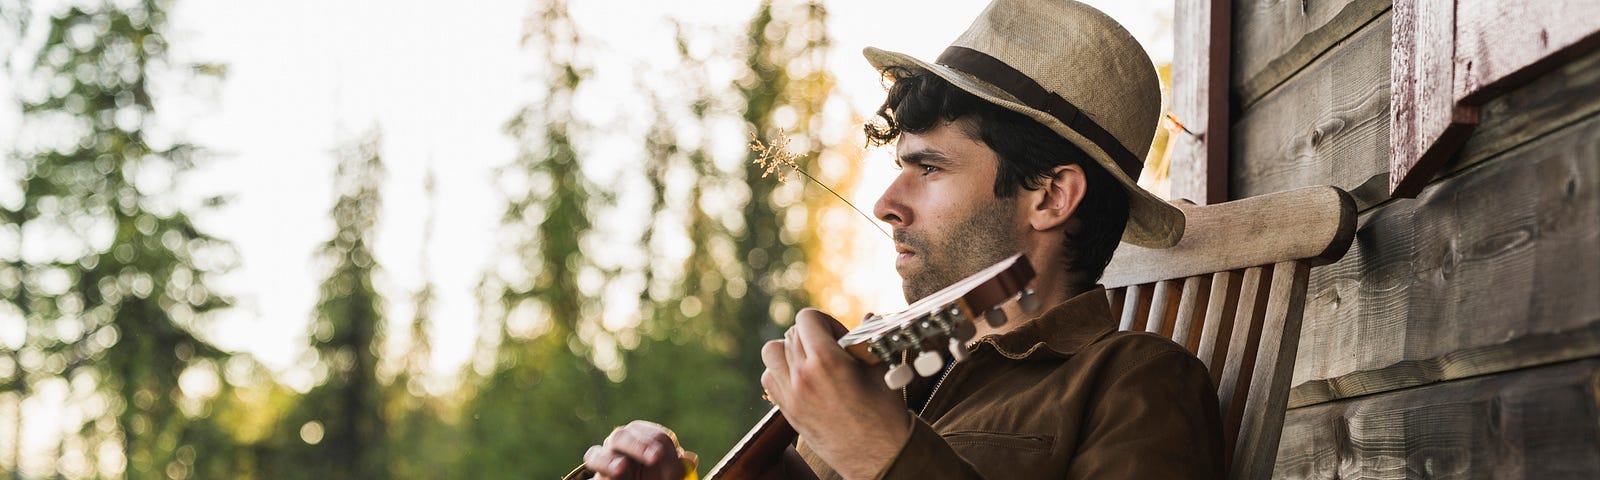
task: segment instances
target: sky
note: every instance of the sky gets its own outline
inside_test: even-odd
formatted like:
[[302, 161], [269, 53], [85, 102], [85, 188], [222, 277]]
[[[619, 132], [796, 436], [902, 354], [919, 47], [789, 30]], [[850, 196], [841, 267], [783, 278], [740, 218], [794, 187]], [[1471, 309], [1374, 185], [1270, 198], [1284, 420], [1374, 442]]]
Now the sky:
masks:
[[[381, 129], [388, 175], [375, 249], [384, 273], [378, 282], [393, 328], [388, 338], [397, 345], [407, 341], [403, 326], [412, 314], [409, 297], [423, 285], [425, 270], [438, 288], [432, 330], [435, 374], [450, 376], [469, 359], [477, 333], [476, 287], [496, 249], [494, 233], [504, 201], [491, 186], [494, 168], [509, 162], [515, 150], [500, 126], [541, 87], [531, 69], [537, 58], [518, 47], [528, 0], [439, 1], [387, 0], [238, 2], [218, 0], [184, 0], [172, 4], [169, 38], [175, 61], [226, 63], [226, 76], [220, 79], [174, 77], [158, 84], [160, 126], [212, 151], [212, 157], [177, 187], [187, 205], [218, 194], [230, 198], [228, 205], [195, 216], [202, 230], [233, 242], [240, 255], [240, 266], [214, 278], [214, 285], [238, 301], [203, 332], [225, 349], [249, 352], [293, 385], [310, 386], [294, 367], [305, 349], [305, 330], [323, 273], [313, 269], [312, 252], [331, 235], [332, 178], [336, 150], [372, 128]], [[736, 39], [755, 6], [755, 1], [709, 1], [573, 0], [571, 13], [583, 35], [597, 48], [593, 61], [600, 91], [628, 92], [672, 62], [670, 17], [702, 31]], [[981, 1], [924, 0], [920, 1], [829, 1], [829, 32], [835, 44], [828, 61], [850, 111], [873, 111], [883, 95], [879, 77], [858, 54], [867, 45], [934, 59], [985, 6]], [[1126, 25], [1159, 63], [1171, 58], [1171, 1], [1090, 1]], [[893, 248], [872, 229], [855, 229], [865, 236], [861, 273], [846, 277], [869, 303], [886, 312], [904, 304], [892, 266]], [[628, 104], [643, 101], [625, 94], [579, 100], [586, 121], [630, 135], [646, 124]], [[585, 158], [585, 172], [604, 184], [640, 155], [629, 148], [595, 146]], [[853, 203], [867, 209], [894, 174], [886, 150], [869, 154], [863, 184], [850, 196]], [[437, 200], [431, 208], [423, 191], [423, 178], [431, 168], [437, 177]], [[423, 224], [430, 208], [437, 212], [432, 242], [423, 250]], [[39, 1], [32, 7], [45, 13], [60, 2]], [[858, 128], [843, 117], [835, 119], [840, 131]], [[0, 116], [0, 132], [12, 128]]]

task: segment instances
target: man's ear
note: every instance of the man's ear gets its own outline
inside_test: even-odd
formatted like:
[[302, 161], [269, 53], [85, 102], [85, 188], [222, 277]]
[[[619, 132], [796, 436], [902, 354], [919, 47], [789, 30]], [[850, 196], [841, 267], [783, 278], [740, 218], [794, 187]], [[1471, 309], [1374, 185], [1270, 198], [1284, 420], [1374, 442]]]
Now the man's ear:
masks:
[[1029, 224], [1036, 230], [1044, 231], [1058, 228], [1066, 224], [1081, 202], [1086, 192], [1086, 178], [1082, 167], [1078, 165], [1055, 166], [1039, 189], [1032, 192], [1030, 196]]

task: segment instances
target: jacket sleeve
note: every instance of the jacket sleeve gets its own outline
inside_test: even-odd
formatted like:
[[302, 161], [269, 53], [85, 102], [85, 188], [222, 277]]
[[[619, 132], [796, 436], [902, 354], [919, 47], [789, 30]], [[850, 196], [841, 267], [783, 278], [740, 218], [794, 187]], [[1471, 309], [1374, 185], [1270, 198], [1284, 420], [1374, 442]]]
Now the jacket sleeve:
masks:
[[900, 451], [878, 478], [888, 480], [965, 479], [977, 479], [982, 478], [974, 466], [957, 454], [947, 441], [919, 416], [909, 411], [912, 421], [912, 431]]
[[1222, 428], [1215, 394], [1207, 371], [1198, 360], [1180, 351], [1167, 351], [1143, 359], [1111, 379], [1088, 412], [1081, 443], [1070, 465], [1067, 479], [1132, 478], [1195, 479], [1223, 478]]

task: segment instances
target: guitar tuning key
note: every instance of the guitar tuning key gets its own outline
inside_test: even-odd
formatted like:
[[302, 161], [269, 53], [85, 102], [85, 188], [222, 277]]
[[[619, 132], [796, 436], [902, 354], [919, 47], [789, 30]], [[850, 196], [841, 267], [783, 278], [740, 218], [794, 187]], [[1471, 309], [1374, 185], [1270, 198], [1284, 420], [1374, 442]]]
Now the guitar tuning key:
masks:
[[1040, 307], [1040, 300], [1033, 289], [1026, 289], [1018, 294], [1018, 304], [1023, 312], [1031, 315], [1037, 313]]
[[962, 340], [955, 338], [950, 338], [949, 340], [948, 349], [951, 355], [951, 358], [956, 362], [961, 362], [966, 360], [970, 356], [970, 352]]
[[921, 376], [928, 377], [938, 373], [943, 367], [943, 359], [935, 350], [925, 350], [920, 353], [913, 362], [916, 372]]
[[984, 318], [991, 327], [999, 327], [1003, 325], [1007, 322], [1006, 314], [1000, 308], [996, 307], [997, 308], [992, 308], [984, 312]]
[[884, 379], [887, 386], [892, 390], [898, 390], [903, 388], [913, 379], [913, 373], [911, 365], [904, 363], [900, 363], [895, 365], [885, 374]]

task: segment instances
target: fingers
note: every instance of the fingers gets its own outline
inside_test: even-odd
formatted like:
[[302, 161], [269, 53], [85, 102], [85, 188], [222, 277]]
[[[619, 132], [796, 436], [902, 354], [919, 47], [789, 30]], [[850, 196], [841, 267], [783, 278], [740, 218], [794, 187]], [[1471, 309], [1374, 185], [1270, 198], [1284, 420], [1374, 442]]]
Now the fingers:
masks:
[[679, 458], [679, 450], [672, 432], [664, 427], [650, 422], [636, 421], [612, 431], [601, 446], [591, 447], [584, 457], [586, 467], [605, 477], [644, 474], [649, 477], [681, 479], [684, 473], [682, 463]]
[[806, 357], [806, 353], [803, 340], [798, 332], [799, 325], [797, 325], [788, 329], [785, 333], [785, 342], [784, 347], [785, 359], [788, 365], [792, 367], [803, 365]]
[[844, 326], [835, 319], [817, 309], [807, 308], [801, 310], [796, 317], [795, 325], [790, 331], [797, 331], [800, 342], [806, 356], [819, 355], [825, 355], [836, 358], [845, 353], [837, 344], [837, 339], [847, 331]]
[[782, 404], [781, 399], [785, 398], [786, 389], [784, 387], [789, 383], [789, 366], [787, 359], [785, 342], [781, 340], [774, 340], [766, 343], [762, 348], [761, 356], [766, 368], [761, 377], [760, 381], [770, 400], [781, 408]]

